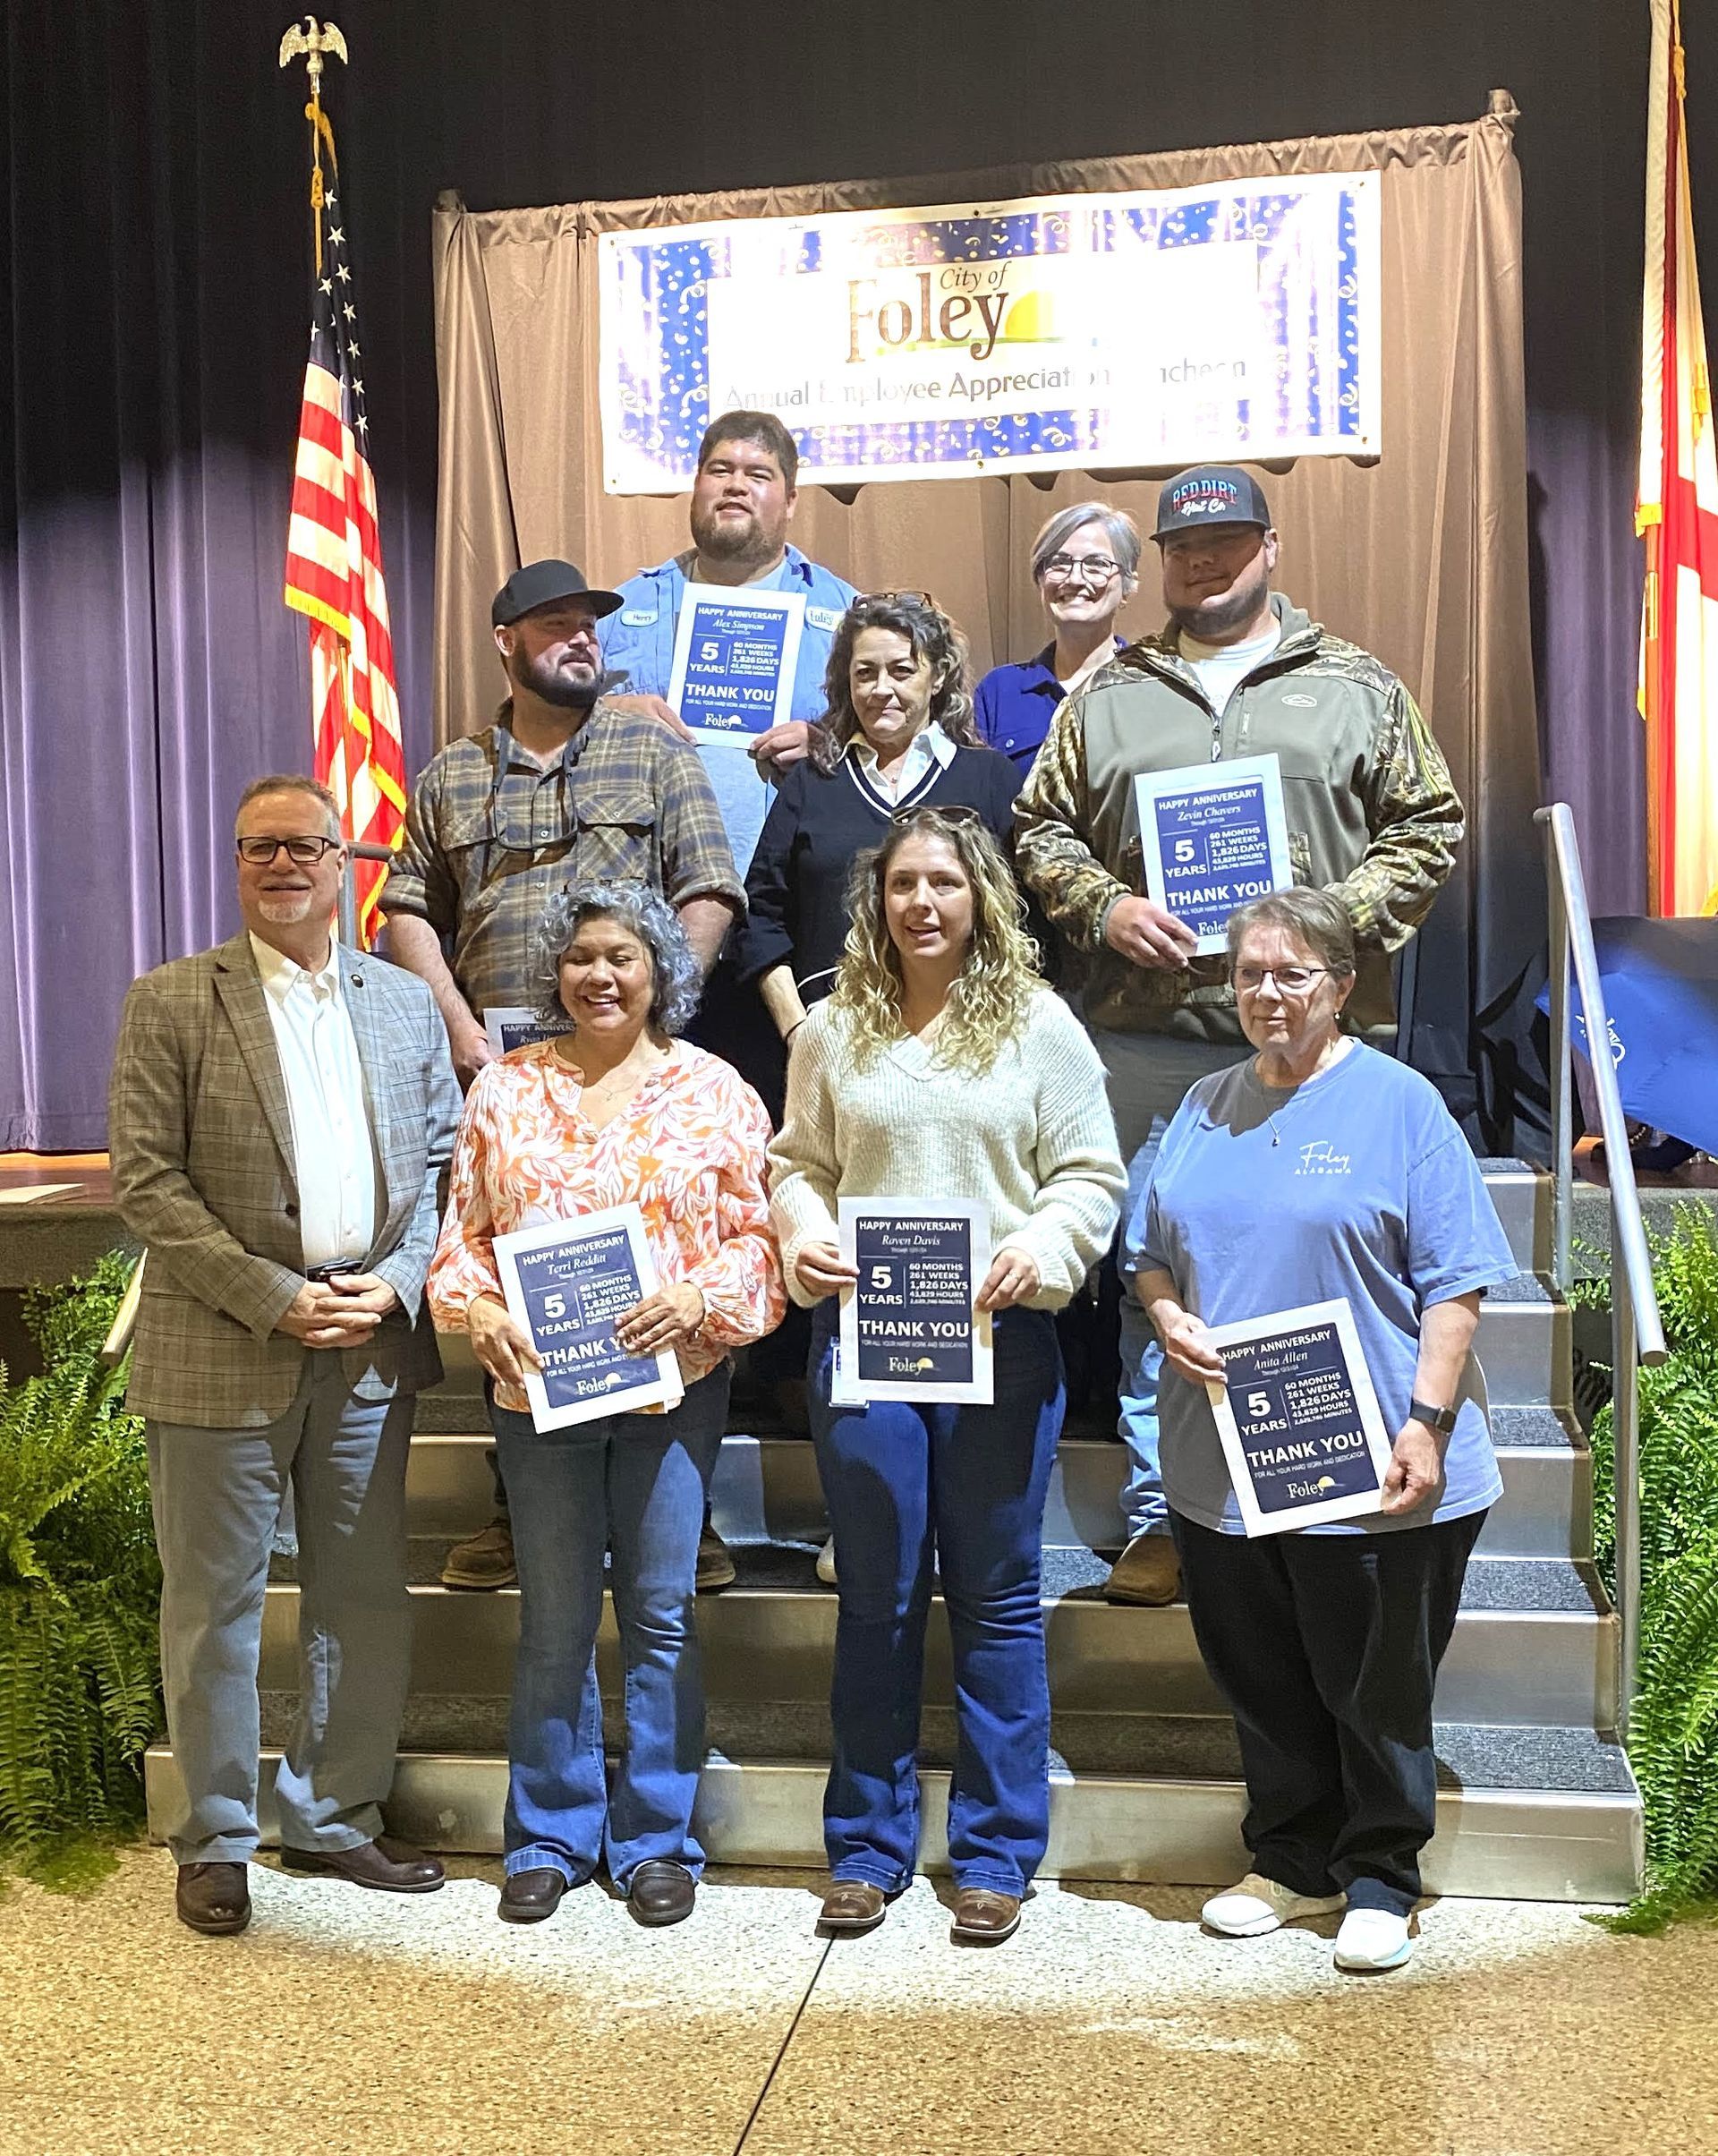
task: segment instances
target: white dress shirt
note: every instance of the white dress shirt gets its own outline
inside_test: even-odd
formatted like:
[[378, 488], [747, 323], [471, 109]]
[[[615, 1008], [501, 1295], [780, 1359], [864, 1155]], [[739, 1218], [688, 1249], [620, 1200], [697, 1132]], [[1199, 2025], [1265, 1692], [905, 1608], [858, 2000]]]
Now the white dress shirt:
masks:
[[337, 950], [332, 947], [327, 966], [313, 975], [251, 933], [250, 938], [276, 1044], [289, 1109], [299, 1203], [303, 1265], [308, 1268], [348, 1257], [361, 1265], [376, 1236], [379, 1178], [361, 1066], [351, 1021], [341, 990]]
[[884, 799], [899, 805], [934, 771], [947, 767], [954, 757], [957, 745], [939, 724], [926, 724], [914, 736], [893, 779], [886, 779], [880, 769], [875, 753], [862, 731], [855, 730], [846, 751], [872, 789]]

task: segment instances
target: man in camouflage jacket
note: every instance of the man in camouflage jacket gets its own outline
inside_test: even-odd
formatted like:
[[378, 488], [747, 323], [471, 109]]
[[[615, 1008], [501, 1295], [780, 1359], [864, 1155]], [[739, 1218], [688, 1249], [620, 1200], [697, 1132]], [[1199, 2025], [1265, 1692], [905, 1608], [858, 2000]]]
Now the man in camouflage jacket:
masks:
[[[1406, 686], [1374, 656], [1327, 631], [1270, 586], [1279, 542], [1258, 481], [1236, 467], [1205, 466], [1179, 475], [1162, 489], [1156, 527], [1169, 619], [1162, 632], [1129, 645], [1060, 708], [1015, 810], [1020, 876], [1084, 964], [1082, 1012], [1106, 1066], [1123, 1155], [1130, 1161], [1129, 1219], [1168, 1121], [1197, 1078], [1247, 1054], [1223, 957], [1192, 958], [1192, 932], [1143, 891], [1143, 858], [1134, 781], [1142, 773], [1273, 753], [1280, 761], [1295, 880], [1335, 890], [1352, 914], [1358, 946], [1358, 976], [1347, 1010], [1358, 1028], [1376, 1031], [1394, 1021], [1389, 958], [1419, 926], [1452, 868], [1465, 819], [1445, 762]], [[1121, 1433], [1135, 1460], [1127, 1495], [1131, 1539], [1109, 1590], [1117, 1599], [1168, 1601], [1178, 1580], [1156, 1461], [1156, 1347], [1141, 1310], [1123, 1296]]]

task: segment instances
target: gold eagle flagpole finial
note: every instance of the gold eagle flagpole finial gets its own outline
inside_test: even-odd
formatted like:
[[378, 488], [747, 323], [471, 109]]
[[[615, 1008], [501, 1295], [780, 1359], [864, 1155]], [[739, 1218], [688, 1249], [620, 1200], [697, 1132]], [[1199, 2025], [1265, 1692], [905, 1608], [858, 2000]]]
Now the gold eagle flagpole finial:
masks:
[[319, 277], [322, 268], [322, 209], [327, 194], [322, 166], [322, 149], [326, 141], [330, 165], [335, 166], [333, 133], [320, 104], [320, 80], [328, 55], [348, 64], [347, 47], [338, 26], [330, 21], [320, 22], [312, 15], [305, 16], [303, 29], [295, 22], [283, 34], [277, 63], [284, 70], [294, 57], [304, 56], [309, 79], [310, 98], [304, 111], [310, 128], [311, 163], [310, 200], [314, 218], [316, 269]]
[[342, 32], [333, 21], [320, 22], [312, 15], [307, 15], [302, 30], [295, 23], [284, 33], [279, 50], [279, 67], [285, 68], [295, 56], [305, 56], [312, 100], [319, 101], [319, 85], [327, 55], [331, 55], [345, 64], [349, 57]]

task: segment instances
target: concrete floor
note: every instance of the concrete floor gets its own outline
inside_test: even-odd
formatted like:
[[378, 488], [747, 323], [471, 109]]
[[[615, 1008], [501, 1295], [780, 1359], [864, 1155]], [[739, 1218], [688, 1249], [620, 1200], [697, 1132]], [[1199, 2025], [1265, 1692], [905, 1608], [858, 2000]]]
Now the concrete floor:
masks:
[[172, 1863], [160, 1850], [134, 1849], [92, 1899], [64, 1899], [15, 1882], [0, 1900], [0, 2151], [6, 2156], [282, 2156], [455, 2152], [464, 2156], [917, 2156], [1300, 2155], [1551, 2156], [1635, 2147], [1718, 2151], [1718, 1928], [1688, 1927], [1660, 1941], [1610, 1939], [1566, 1906], [1445, 1901], [1425, 1908], [1416, 1961], [1391, 1977], [1344, 1978], [1330, 1964], [1333, 1920], [1248, 1943], [1204, 1936], [1192, 1890], [1066, 1886], [1040, 1892], [1015, 1940], [992, 1950], [954, 1947], [934, 1883], [921, 1879], [871, 1938], [827, 1946], [812, 1933], [818, 1879], [779, 1872], [713, 1875], [686, 1925], [645, 1933], [595, 1885], [569, 1896], [551, 1923], [515, 1930], [495, 1921], [496, 1864], [474, 1862], [430, 1897], [387, 1897], [254, 1868], [252, 1929], [238, 1940], [200, 1941], [171, 1917]]

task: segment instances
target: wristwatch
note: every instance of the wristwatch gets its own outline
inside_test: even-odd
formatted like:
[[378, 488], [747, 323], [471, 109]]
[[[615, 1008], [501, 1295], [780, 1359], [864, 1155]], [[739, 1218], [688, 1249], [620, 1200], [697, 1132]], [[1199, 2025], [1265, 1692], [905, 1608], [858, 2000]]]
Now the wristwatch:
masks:
[[1454, 1430], [1458, 1418], [1458, 1410], [1454, 1405], [1440, 1408], [1433, 1407], [1417, 1398], [1411, 1398], [1408, 1419], [1417, 1420], [1439, 1434], [1447, 1436]]

